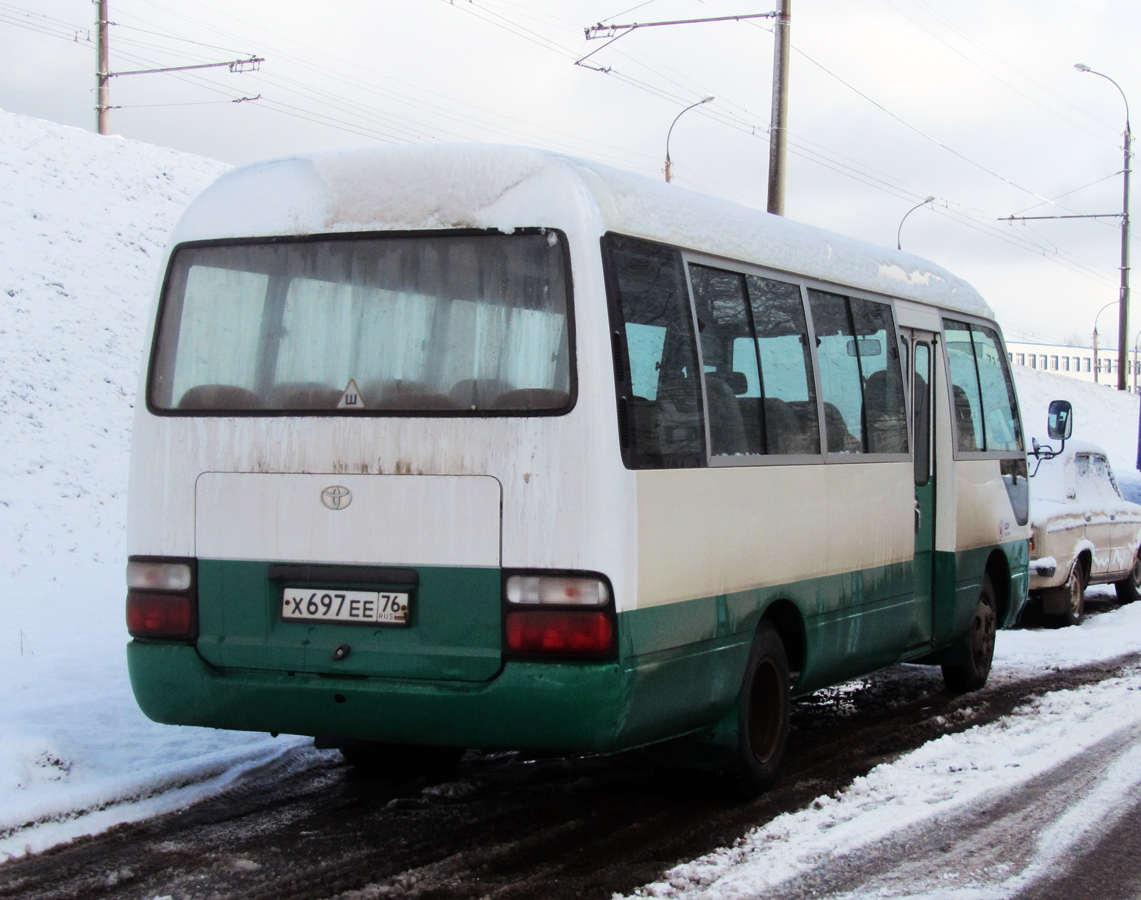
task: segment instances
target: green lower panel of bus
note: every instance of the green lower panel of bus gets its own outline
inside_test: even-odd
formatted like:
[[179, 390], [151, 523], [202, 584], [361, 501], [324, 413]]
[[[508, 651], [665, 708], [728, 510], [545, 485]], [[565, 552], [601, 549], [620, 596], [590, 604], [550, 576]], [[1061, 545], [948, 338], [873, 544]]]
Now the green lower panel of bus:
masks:
[[[207, 653], [187, 644], [135, 641], [127, 647], [131, 682], [140, 706], [150, 718], [166, 723], [390, 741], [492, 748], [526, 747], [552, 750], [611, 752], [710, 727], [733, 711], [753, 634], [762, 615], [779, 615], [798, 677], [798, 695], [904, 660], [942, 661], [937, 654], [954, 653], [970, 625], [984, 571], [991, 566], [1004, 625], [1013, 624], [1025, 600], [1027, 555], [1024, 541], [955, 554], [935, 553], [933, 599], [921, 604], [914, 599], [911, 566], [904, 564], [629, 611], [618, 616], [619, 660], [609, 663], [502, 662], [499, 648], [498, 571], [481, 570], [468, 580], [459, 570], [440, 571], [421, 581], [433, 596], [445, 596], [449, 585], [470, 601], [451, 608], [453, 621], [436, 635], [472, 635], [448, 644], [456, 650], [398, 663], [410, 671], [308, 671], [276, 659], [272, 646], [252, 647], [250, 641], [259, 628], [272, 630], [266, 617], [276, 601], [260, 589], [266, 572], [241, 563], [226, 576], [251, 588], [255, 611], [227, 665], [211, 659], [227, 641], [217, 627], [208, 629]], [[378, 636], [407, 658], [421, 638], [404, 629]], [[494, 660], [494, 670], [477, 679], [475, 667], [463, 668], [464, 639], [476, 667]], [[432, 658], [462, 672], [449, 676], [430, 669]], [[290, 659], [304, 660], [292, 644], [281, 648]], [[331, 634], [315, 642], [325, 649]]]
[[309, 674], [243, 670], [220, 671], [205, 662], [192, 646], [134, 641], [128, 645], [128, 664], [135, 697], [147, 717], [163, 723], [451, 746], [610, 752], [644, 744], [718, 720], [732, 701], [746, 647], [729, 645], [676, 655], [631, 671], [615, 663], [583, 665], [508, 662], [496, 678], [479, 685], [377, 678], [332, 678]]

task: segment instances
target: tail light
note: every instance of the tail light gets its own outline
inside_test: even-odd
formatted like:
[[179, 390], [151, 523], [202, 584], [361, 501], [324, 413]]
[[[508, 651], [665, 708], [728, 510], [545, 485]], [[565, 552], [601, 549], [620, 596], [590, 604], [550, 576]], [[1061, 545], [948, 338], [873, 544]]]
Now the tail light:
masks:
[[609, 653], [613, 646], [613, 627], [610, 617], [605, 613], [594, 611], [588, 612], [543, 610], [539, 611], [509, 611], [506, 618], [507, 649], [518, 654], [599, 655]]
[[504, 582], [504, 645], [509, 654], [527, 657], [591, 658], [595, 659], [612, 658], [617, 652], [614, 603], [608, 581], [602, 576], [579, 573], [519, 573], [507, 575]]
[[144, 557], [130, 557], [127, 568], [127, 592], [126, 613], [128, 631], [131, 637], [178, 640], [193, 640], [197, 635], [196, 561], [192, 559], [175, 559]]

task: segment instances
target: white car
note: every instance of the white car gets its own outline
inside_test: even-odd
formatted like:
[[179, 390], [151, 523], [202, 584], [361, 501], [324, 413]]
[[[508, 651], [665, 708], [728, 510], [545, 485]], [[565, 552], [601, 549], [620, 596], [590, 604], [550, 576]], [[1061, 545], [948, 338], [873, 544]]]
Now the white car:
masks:
[[1082, 614], [1085, 588], [1090, 584], [1114, 583], [1120, 601], [1129, 603], [1141, 597], [1141, 505], [1123, 499], [1105, 451], [1096, 445], [1070, 440], [1053, 458], [1028, 459], [1031, 473], [1030, 490], [1031, 535], [1030, 540], [1030, 599], [1038, 599], [1047, 622], [1055, 626], [1076, 624]]

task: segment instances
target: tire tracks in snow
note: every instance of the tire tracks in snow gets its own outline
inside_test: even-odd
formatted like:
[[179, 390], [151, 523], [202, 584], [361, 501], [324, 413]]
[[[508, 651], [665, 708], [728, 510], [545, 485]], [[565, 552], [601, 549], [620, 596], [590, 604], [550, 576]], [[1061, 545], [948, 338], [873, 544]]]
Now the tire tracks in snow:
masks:
[[1141, 803], [1141, 723], [1132, 723], [1053, 768], [996, 796], [906, 829], [833, 860], [764, 893], [765, 900], [798, 900], [809, 897], [825, 900], [857, 900], [875, 898], [1005, 898], [1012, 900], [1107, 900], [1138, 897], [1141, 859], [1120, 849], [1134, 847], [1141, 827], [1136, 815]]

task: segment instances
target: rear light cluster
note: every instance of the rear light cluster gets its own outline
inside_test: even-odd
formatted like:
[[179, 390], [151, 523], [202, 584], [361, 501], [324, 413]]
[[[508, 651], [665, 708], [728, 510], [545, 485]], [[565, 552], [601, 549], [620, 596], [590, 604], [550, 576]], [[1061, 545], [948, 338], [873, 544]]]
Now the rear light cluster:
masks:
[[197, 609], [194, 559], [163, 559], [132, 557], [127, 564], [127, 593], [126, 613], [128, 632], [133, 637], [180, 640], [193, 640], [197, 635]]
[[504, 626], [506, 648], [510, 653], [524, 656], [545, 656], [602, 658], [613, 656], [615, 649], [614, 609], [608, 583], [599, 576], [517, 574], [506, 577], [504, 588], [506, 607]]

